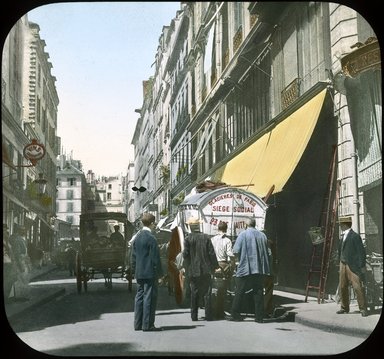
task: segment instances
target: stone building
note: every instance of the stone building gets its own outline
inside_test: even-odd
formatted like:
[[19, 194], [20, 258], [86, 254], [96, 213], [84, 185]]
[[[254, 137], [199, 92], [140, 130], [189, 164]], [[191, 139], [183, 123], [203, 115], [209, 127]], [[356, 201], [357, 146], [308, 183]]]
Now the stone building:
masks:
[[[161, 87], [146, 93], [134, 136], [136, 181], [150, 190], [141, 194], [142, 204], [155, 204], [152, 209], [158, 209], [160, 195], [153, 179], [159, 175], [157, 158], [151, 144], [156, 142], [158, 112], [161, 107], [164, 114], [168, 113], [170, 161], [169, 213], [175, 213], [178, 203], [200, 182], [208, 178], [243, 188], [268, 199], [266, 229], [268, 236], [276, 242], [279, 266], [277, 280], [280, 287], [297, 292], [304, 292], [312, 249], [308, 229], [324, 224], [324, 205], [331, 196], [334, 211], [328, 213], [334, 222], [338, 214], [353, 216], [355, 228], [367, 242], [367, 249], [382, 253], [382, 209], [380, 201], [382, 190], [381, 156], [381, 61], [374, 30], [358, 12], [340, 4], [317, 2], [183, 2], [175, 20], [174, 41], [166, 42], [169, 56], [161, 76], [166, 83], [170, 79], [168, 92], [164, 92], [164, 107], [159, 106]], [[332, 261], [328, 281], [328, 292], [336, 291], [337, 268]], [[172, 26], [163, 28], [162, 38], [171, 38]], [[149, 83], [152, 90], [159, 82], [156, 76]], [[333, 246], [337, 244], [338, 228], [335, 224]]]
[[72, 231], [72, 237], [79, 238], [79, 233], [80, 215], [86, 211], [86, 180], [81, 165], [80, 161], [73, 160], [71, 157], [67, 158], [66, 155], [61, 155], [58, 160], [57, 175], [56, 217], [62, 222], [69, 223]]
[[[45, 50], [45, 41], [40, 38], [38, 25], [28, 21], [27, 15], [23, 15], [17, 22], [11, 30], [4, 44], [2, 62], [2, 130], [3, 164], [3, 223], [7, 224], [11, 231], [14, 223], [20, 224], [25, 228], [28, 244], [39, 248], [48, 253], [52, 249], [54, 233], [51, 220], [55, 217], [56, 175], [56, 160], [60, 140], [57, 136], [57, 113], [59, 101], [55, 85], [56, 79], [51, 73], [52, 65], [49, 59], [49, 55]], [[27, 151], [31, 157], [36, 148], [41, 152], [36, 155], [44, 154], [42, 158], [33, 163], [26, 158]], [[40, 188], [36, 181], [40, 181]]]

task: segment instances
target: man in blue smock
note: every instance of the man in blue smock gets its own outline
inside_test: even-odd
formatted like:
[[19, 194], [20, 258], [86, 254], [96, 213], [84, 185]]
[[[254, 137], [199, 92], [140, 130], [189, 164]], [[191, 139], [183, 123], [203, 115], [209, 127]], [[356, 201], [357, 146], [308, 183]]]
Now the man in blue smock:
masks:
[[236, 280], [235, 296], [232, 304], [231, 315], [228, 319], [232, 321], [239, 321], [243, 320], [240, 310], [241, 302], [246, 290], [253, 289], [253, 296], [255, 312], [255, 321], [259, 323], [263, 323], [264, 311], [264, 299], [263, 288], [264, 276], [270, 274], [270, 267], [268, 255], [267, 236], [263, 233], [255, 228], [256, 223], [254, 217], [247, 220], [247, 229], [239, 234], [233, 248], [233, 253], [238, 256], [239, 261], [235, 276]]

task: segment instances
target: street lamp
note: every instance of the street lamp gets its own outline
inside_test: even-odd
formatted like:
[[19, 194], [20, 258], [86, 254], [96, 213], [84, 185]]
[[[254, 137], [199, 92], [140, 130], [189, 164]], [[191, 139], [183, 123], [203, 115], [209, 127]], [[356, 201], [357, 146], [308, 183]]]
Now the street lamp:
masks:
[[33, 181], [36, 185], [37, 183], [39, 196], [41, 196], [45, 193], [47, 182], [48, 181], [44, 178], [43, 177], [43, 173], [39, 173], [39, 178]]

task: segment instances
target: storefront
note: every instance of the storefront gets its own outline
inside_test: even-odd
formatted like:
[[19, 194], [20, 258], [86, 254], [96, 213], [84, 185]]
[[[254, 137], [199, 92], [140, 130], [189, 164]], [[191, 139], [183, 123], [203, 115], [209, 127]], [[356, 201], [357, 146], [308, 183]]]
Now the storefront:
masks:
[[364, 43], [358, 43], [355, 49], [341, 59], [341, 63], [344, 76], [344, 85], [356, 154], [357, 170], [356, 176], [357, 186], [360, 196], [359, 210], [362, 233], [365, 239], [368, 253], [373, 252], [383, 254], [382, 241], [383, 237], [382, 220], [382, 93], [382, 79], [380, 49], [377, 38], [371, 37]]
[[[230, 184], [247, 184], [243, 188], [263, 198], [273, 189], [267, 201], [268, 207], [265, 222], [266, 235], [275, 242], [278, 263], [276, 282], [277, 288], [304, 294], [312, 250], [312, 243], [308, 234], [310, 227], [319, 225], [322, 215], [323, 204], [328, 194], [329, 174], [335, 146], [337, 142], [337, 120], [333, 114], [333, 104], [331, 90], [323, 83], [319, 83], [301, 97], [295, 103], [280, 114], [265, 130], [258, 134], [256, 139], [217, 171], [215, 179]], [[327, 288], [332, 291], [337, 287], [336, 267], [331, 264], [328, 279]], [[337, 229], [334, 236], [338, 236]]]

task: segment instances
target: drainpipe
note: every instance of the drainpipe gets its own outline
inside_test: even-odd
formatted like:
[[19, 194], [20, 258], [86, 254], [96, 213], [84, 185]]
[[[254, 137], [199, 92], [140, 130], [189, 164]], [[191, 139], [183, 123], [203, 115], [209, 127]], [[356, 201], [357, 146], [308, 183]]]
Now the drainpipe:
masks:
[[359, 198], [358, 177], [358, 155], [356, 151], [355, 143], [353, 138], [352, 136], [351, 141], [353, 151], [351, 154], [351, 156], [353, 160], [353, 172], [354, 176], [353, 181], [353, 197], [354, 211], [353, 215], [356, 220], [354, 221], [355, 225], [356, 232], [360, 234], [360, 205]]

